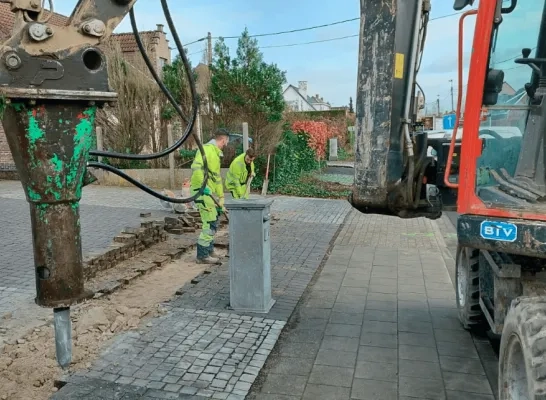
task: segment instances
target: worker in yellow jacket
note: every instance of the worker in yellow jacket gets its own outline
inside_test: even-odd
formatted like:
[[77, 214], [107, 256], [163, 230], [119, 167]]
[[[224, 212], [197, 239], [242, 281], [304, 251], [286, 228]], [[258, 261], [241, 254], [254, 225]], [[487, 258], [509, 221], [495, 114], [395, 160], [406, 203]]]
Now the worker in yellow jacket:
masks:
[[234, 199], [245, 199], [249, 197], [246, 193], [246, 188], [248, 180], [255, 175], [255, 170], [254, 161], [256, 157], [254, 150], [249, 148], [246, 152], [235, 158], [231, 164], [228, 172], [226, 176], [226, 183], [225, 181], [226, 188], [232, 195]]
[[[195, 201], [199, 211], [202, 225], [202, 229], [198, 238], [197, 245], [197, 262], [205, 264], [217, 264], [220, 260], [215, 256], [214, 247], [214, 239], [217, 229], [217, 222], [219, 217], [219, 213], [225, 212], [224, 203], [224, 193], [221, 175], [221, 157], [223, 157], [222, 150], [229, 141], [228, 133], [224, 130], [217, 130], [213, 139], [203, 146], [206, 157], [208, 169], [208, 179], [203, 195], [199, 196]], [[203, 159], [200, 151], [198, 150], [191, 166], [192, 172], [190, 183], [190, 188], [193, 195], [198, 192], [204, 181], [204, 170]], [[221, 208], [217, 208], [216, 204], [211, 196], [215, 196]]]

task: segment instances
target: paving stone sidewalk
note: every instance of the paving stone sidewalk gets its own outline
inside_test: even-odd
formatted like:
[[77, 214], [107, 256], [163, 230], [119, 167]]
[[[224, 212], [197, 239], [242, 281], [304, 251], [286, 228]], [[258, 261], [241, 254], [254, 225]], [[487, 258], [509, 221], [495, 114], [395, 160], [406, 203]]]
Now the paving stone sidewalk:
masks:
[[457, 317], [454, 289], [444, 262], [446, 244], [436, 222], [423, 219], [402, 220], [397, 218], [373, 215], [365, 216], [353, 210], [339, 235], [330, 256], [287, 325], [247, 398], [259, 400], [398, 400], [436, 399], [459, 400], [493, 400], [495, 394], [485, 372], [497, 364], [489, 342], [472, 336], [462, 329]]
[[226, 265], [216, 269], [202, 279], [184, 287], [182, 294], [166, 304], [168, 313], [133, 332], [118, 336], [114, 342], [88, 370], [73, 375], [68, 382], [52, 399], [58, 400], [75, 399], [84, 400], [97, 399], [193, 399], [208, 398], [237, 400], [245, 398], [274, 346], [280, 333], [331, 246], [331, 241], [351, 209], [347, 201], [339, 201], [277, 197], [273, 203], [272, 215], [280, 219], [271, 229], [272, 255], [272, 283], [275, 305], [267, 315], [236, 313], [229, 309], [229, 283]]

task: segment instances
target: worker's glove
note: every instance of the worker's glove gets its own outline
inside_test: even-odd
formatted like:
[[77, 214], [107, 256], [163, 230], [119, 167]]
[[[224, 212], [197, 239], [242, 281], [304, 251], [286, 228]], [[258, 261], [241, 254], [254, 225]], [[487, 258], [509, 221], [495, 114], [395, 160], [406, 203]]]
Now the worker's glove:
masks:
[[219, 215], [227, 213], [226, 212], [226, 211], [225, 207], [221, 206], [223, 207], [217, 207], [217, 209], [216, 209]]
[[205, 187], [203, 191], [203, 194], [206, 195], [211, 195], [212, 193], [210, 188], [209, 187]]

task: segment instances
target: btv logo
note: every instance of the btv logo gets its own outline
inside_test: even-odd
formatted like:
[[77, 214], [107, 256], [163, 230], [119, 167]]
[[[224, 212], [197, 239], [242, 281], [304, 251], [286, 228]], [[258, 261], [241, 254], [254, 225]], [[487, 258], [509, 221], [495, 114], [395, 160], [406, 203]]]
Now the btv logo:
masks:
[[484, 239], [500, 241], [512, 242], [517, 239], [517, 226], [510, 223], [490, 221], [482, 221], [480, 228], [480, 234]]

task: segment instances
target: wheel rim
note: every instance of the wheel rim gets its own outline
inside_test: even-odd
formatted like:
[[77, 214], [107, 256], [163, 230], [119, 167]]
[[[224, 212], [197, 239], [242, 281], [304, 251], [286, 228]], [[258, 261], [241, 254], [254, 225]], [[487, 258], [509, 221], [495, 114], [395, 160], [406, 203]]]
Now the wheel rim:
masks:
[[459, 308], [464, 308], [465, 304], [468, 287], [468, 271], [469, 265], [468, 254], [466, 248], [461, 250], [460, 256], [458, 261], [460, 265], [458, 266], [457, 271], [457, 295], [458, 293], [457, 303]]
[[518, 336], [513, 333], [509, 339], [504, 360], [503, 361], [503, 371], [504, 369], [502, 391], [501, 399], [506, 400], [512, 399], [525, 400], [530, 400], [525, 363], [521, 343]]

